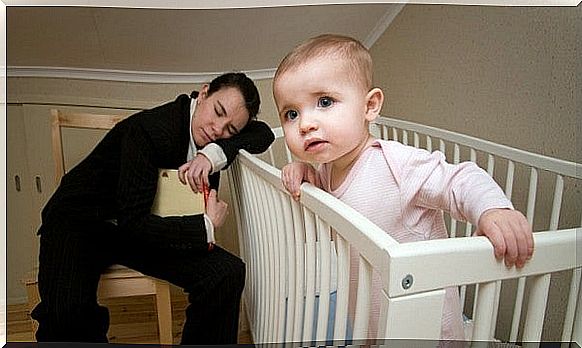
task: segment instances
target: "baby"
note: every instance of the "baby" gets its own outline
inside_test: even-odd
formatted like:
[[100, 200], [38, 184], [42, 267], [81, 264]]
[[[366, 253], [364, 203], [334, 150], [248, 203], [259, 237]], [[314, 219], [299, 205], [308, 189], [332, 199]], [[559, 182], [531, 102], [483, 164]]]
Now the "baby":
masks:
[[[432, 153], [396, 142], [376, 139], [369, 133], [369, 123], [379, 116], [384, 97], [381, 88], [372, 88], [372, 59], [367, 49], [359, 42], [351, 38], [337, 35], [321, 35], [299, 45], [285, 57], [277, 69], [273, 83], [273, 92], [288, 148], [302, 162], [293, 162], [282, 169], [282, 183], [295, 199], [299, 198], [301, 182], [307, 181], [330, 193], [361, 213], [401, 243], [448, 237], [441, 211], [448, 211], [455, 219], [469, 221], [477, 226], [475, 235], [484, 235], [492, 242], [496, 258], [504, 259], [507, 266], [522, 267], [533, 253], [533, 239], [531, 227], [523, 215], [515, 210], [500, 188], [488, 174], [471, 162], [454, 165], [447, 163], [443, 154], [437, 151]], [[456, 287], [446, 289], [442, 322], [441, 339], [464, 339], [460, 301]], [[371, 332], [376, 332], [378, 308], [377, 297], [372, 299]], [[320, 163], [317, 169], [307, 163]], [[374, 288], [380, 284], [376, 276]]]

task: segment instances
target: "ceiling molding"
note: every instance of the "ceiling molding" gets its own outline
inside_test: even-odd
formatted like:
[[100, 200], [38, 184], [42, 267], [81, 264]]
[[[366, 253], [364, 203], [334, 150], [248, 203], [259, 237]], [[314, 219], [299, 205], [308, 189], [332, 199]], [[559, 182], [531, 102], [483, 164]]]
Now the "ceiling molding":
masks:
[[[280, 7], [299, 6], [322, 5], [351, 4], [390, 3], [405, 3], [410, 1], [386, 0], [378, 0], [371, 2], [368, 0], [255, 0], [251, 1], [245, 0], [198, 0], [194, 1], [188, 0], [176, 0], [165, 2], [161, 2], [158, 0], [57, 0], [53, 1], [41, 0], [0, 0], [8, 6], [72, 6], [95, 7], [143, 8], [170, 9], [223, 9], [246, 8]], [[434, 2], [434, 0], [426, 0], [429, 2]]]
[[376, 42], [389, 26], [397, 15], [398, 15], [405, 5], [406, 4], [397, 4], [396, 6], [390, 7], [380, 19], [375, 26], [371, 31], [363, 42], [363, 43], [368, 49]]
[[[317, 5], [372, 3], [368, 0], [346, 0], [342, 1], [334, 0], [255, 0], [249, 3], [249, 0], [199, 0], [195, 1], [187, 0], [176, 0], [164, 2], [161, 5], [159, 0], [57, 0], [53, 1], [41, 0], [1, 0], [1, 2], [7, 6], [70, 6], [103, 7], [147, 8], [170, 9], [218, 9], [241, 8], [277, 7], [294, 6]], [[479, 0], [450, 0], [446, 1], [438, 0], [417, 0], [413, 1], [405, 0], [376, 0], [373, 3], [418, 4], [436, 4], [502, 6], [572, 6], [576, 7], [580, 1], [578, 0]]]
[[[61, 67], [24, 66], [7, 66], [7, 77], [36, 77], [93, 80], [147, 83], [176, 84], [182, 84], [205, 83], [226, 72], [185, 73], [155, 72], [131, 71], [100, 69], [71, 68]], [[254, 80], [258, 80], [271, 79], [274, 75], [276, 69], [263, 69], [259, 70], [242, 71], [250, 78]]]

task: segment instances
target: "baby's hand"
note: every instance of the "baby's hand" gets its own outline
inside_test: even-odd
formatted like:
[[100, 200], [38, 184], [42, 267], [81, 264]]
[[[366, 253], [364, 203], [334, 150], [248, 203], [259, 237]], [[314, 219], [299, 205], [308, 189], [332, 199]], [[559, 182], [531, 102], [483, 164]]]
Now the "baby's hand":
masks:
[[522, 213], [518, 211], [509, 209], [491, 209], [486, 211], [481, 215], [475, 235], [484, 235], [490, 240], [494, 247], [495, 255], [497, 259], [505, 258], [505, 263], [508, 268], [515, 264], [517, 268], [523, 267], [526, 261], [532, 257], [534, 246], [532, 228]]
[[198, 154], [194, 159], [190, 161], [179, 167], [178, 172], [180, 181], [184, 184], [188, 183], [194, 193], [203, 192], [204, 185], [208, 186], [208, 176], [212, 169], [212, 166], [208, 158], [207, 159], [204, 155]]
[[320, 185], [319, 181], [314, 168], [310, 165], [306, 163], [300, 162], [293, 162], [288, 164], [283, 167], [281, 177], [283, 185], [295, 200], [298, 201], [300, 196], [300, 186], [302, 182], [306, 181], [314, 185], [319, 187]]

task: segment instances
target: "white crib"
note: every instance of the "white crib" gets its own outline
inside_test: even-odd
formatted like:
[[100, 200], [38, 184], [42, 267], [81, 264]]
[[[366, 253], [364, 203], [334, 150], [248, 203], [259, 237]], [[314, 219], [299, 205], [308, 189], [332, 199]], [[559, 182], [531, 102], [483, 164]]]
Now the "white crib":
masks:
[[[281, 185], [279, 168], [270, 164], [285, 164], [290, 158], [279, 129], [275, 130], [279, 144], [274, 144], [269, 153], [258, 158], [242, 151], [228, 173], [238, 228], [240, 253], [247, 266], [247, 278], [243, 301], [255, 343], [293, 342], [307, 346], [329, 344], [339, 345], [367, 337], [372, 272], [378, 272], [382, 280], [382, 288], [378, 337], [389, 339], [418, 339], [439, 340], [444, 288], [458, 285], [467, 321], [467, 341], [538, 342], [542, 340], [582, 343], [581, 257], [575, 253], [581, 237], [580, 194], [582, 179], [579, 164], [547, 157], [447, 131], [399, 120], [382, 117], [371, 126], [371, 131], [379, 137], [433, 150], [435, 145], [454, 163], [470, 159], [485, 168], [504, 188], [506, 194], [535, 227], [535, 250], [533, 258], [521, 269], [508, 269], [494, 258], [492, 246], [485, 237], [456, 238], [400, 244], [361, 215], [330, 195], [307, 184], [303, 184], [300, 202], [293, 201]], [[359, 251], [359, 276], [354, 318], [348, 315], [350, 247]], [[473, 226], [449, 219], [447, 223], [451, 237], [471, 236]]]

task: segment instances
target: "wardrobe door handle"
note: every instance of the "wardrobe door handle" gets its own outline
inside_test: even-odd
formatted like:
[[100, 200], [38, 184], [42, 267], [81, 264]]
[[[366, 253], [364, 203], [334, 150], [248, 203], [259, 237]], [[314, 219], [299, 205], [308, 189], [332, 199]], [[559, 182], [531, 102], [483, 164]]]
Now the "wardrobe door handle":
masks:
[[37, 176], [35, 177], [36, 189], [38, 193], [42, 193], [42, 185], [40, 176]]
[[15, 175], [14, 179], [15, 183], [15, 188], [17, 192], [20, 192], [21, 190], [21, 182], [20, 177], [19, 175]]

